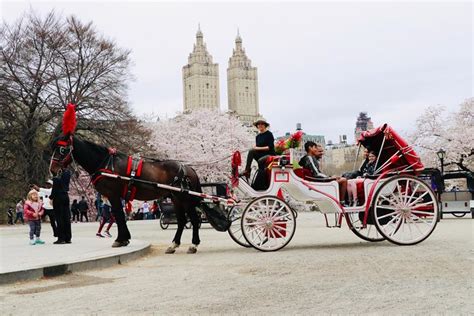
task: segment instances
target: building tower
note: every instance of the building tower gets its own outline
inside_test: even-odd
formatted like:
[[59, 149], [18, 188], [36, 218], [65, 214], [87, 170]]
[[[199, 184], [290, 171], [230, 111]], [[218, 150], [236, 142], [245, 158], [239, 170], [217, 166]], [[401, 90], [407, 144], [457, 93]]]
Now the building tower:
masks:
[[213, 62], [212, 57], [208, 52], [205, 44], [203, 40], [203, 35], [199, 26], [193, 51], [188, 58], [188, 64], [184, 66], [182, 70], [183, 76], [183, 80], [184, 112], [196, 109], [200, 109], [204, 108], [209, 109], [220, 109], [219, 80], [219, 71], [218, 64]]
[[245, 51], [242, 46], [242, 40], [238, 31], [238, 33], [235, 41], [235, 48], [232, 57], [229, 58], [229, 66], [227, 70], [228, 100], [229, 111], [236, 113], [242, 122], [249, 126], [260, 117], [259, 113], [258, 94], [258, 85], [257, 68], [251, 66], [251, 61], [246, 55]]
[[356, 143], [358, 139], [363, 131], [365, 131], [373, 129], [374, 127], [370, 117], [368, 117], [367, 112], [360, 112], [356, 122], [355, 134], [354, 135]]

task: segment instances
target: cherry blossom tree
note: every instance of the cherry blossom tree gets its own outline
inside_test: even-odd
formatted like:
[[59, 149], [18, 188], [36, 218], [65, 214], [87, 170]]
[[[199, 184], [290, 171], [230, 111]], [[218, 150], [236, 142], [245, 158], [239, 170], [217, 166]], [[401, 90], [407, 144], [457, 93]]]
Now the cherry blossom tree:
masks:
[[412, 143], [416, 146], [421, 157], [426, 166], [435, 167], [439, 165], [439, 161], [436, 152], [442, 148], [446, 153], [445, 163], [452, 169], [457, 167], [462, 169], [465, 168], [472, 170], [474, 166], [473, 158], [474, 156], [474, 97], [464, 101], [455, 111], [446, 113], [446, 108], [442, 106], [430, 106], [417, 120], [417, 124], [415, 132], [409, 137]]
[[[244, 151], [250, 148], [254, 141], [255, 134], [247, 127], [243, 126], [241, 122], [232, 114], [211, 110], [197, 110], [189, 113], [181, 114], [174, 118], [169, 120], [147, 123], [148, 127], [152, 130], [150, 145], [154, 148], [157, 158], [178, 160], [191, 165], [195, 168], [202, 182], [228, 181], [231, 173], [230, 161], [232, 153], [236, 150]], [[242, 159], [246, 156], [243, 152]]]

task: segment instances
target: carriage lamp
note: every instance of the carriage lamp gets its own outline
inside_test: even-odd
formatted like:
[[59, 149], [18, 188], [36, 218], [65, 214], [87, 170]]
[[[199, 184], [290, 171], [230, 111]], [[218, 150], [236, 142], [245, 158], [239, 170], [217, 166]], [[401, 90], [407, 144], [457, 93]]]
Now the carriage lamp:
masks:
[[436, 152], [438, 153], [436, 153], [440, 161], [441, 169], [441, 174], [444, 174], [444, 160], [446, 153], [446, 151], [442, 148], [441, 148]]

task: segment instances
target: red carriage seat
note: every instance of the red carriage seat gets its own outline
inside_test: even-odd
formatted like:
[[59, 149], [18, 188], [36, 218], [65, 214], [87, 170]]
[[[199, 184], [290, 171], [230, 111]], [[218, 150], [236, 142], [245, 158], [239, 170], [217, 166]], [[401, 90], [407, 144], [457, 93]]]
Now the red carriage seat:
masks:
[[355, 179], [356, 181], [356, 186], [358, 203], [361, 205], [364, 203], [365, 203], [365, 199], [364, 182], [365, 178], [358, 178], [360, 179]]
[[314, 182], [330, 182], [334, 180], [331, 178], [314, 178], [310, 169], [304, 168], [295, 168], [297, 169], [293, 169], [294, 173], [299, 177], [306, 180]]

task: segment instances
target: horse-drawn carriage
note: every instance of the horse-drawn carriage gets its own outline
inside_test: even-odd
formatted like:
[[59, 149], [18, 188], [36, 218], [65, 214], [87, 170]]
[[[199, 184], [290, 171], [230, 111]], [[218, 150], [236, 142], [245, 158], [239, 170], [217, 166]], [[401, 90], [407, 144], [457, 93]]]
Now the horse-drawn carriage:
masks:
[[238, 191], [251, 199], [239, 206], [243, 209], [240, 218], [241, 237], [236, 229], [233, 234], [243, 244], [247, 244], [261, 251], [274, 251], [285, 247], [291, 240], [295, 232], [297, 212], [291, 208], [283, 198], [282, 192], [284, 191], [296, 200], [315, 204], [327, 219], [328, 214], [336, 214], [336, 227], [341, 227], [342, 221], [346, 221], [348, 226], [354, 234], [365, 240], [374, 242], [386, 240], [399, 245], [412, 245], [420, 242], [427, 238], [435, 228], [438, 217], [438, 205], [436, 197], [430, 186], [415, 176], [423, 169], [423, 165], [414, 150], [389, 126], [385, 125], [374, 130], [363, 133], [359, 141], [362, 146], [369, 147], [378, 153], [375, 175], [364, 179], [358, 196], [363, 196], [363, 205], [346, 207], [339, 202], [339, 184], [335, 181], [320, 180], [308, 178], [303, 170], [294, 167], [292, 154], [273, 157], [267, 169], [270, 182], [269, 187], [263, 191], [255, 191], [250, 184], [239, 180]]
[[131, 237], [122, 208], [122, 199], [149, 200], [172, 197], [179, 224], [172, 244], [166, 251], [171, 254], [179, 245], [187, 214], [193, 224], [193, 235], [189, 253], [195, 253], [200, 242], [198, 233], [200, 220], [197, 209], [201, 209], [215, 229], [228, 232], [234, 241], [243, 246], [251, 246], [262, 251], [274, 251], [285, 247], [291, 240], [295, 232], [297, 212], [290, 207], [283, 197], [284, 191], [296, 200], [315, 204], [324, 215], [336, 214], [336, 226], [340, 227], [344, 218], [352, 231], [360, 238], [370, 241], [381, 241], [386, 239], [393, 243], [401, 245], [413, 245], [426, 239], [435, 228], [439, 213], [436, 197], [430, 187], [416, 176], [424, 167], [416, 153], [393, 129], [386, 125], [362, 134], [359, 143], [378, 152], [374, 177], [364, 179], [361, 186], [362, 206], [344, 207], [339, 201], [339, 187], [336, 181], [322, 181], [306, 178], [304, 171], [293, 166], [291, 154], [272, 157], [267, 169], [269, 180], [268, 188], [256, 192], [246, 181], [238, 181], [237, 191], [241, 194], [240, 199], [228, 192], [224, 195], [204, 193], [196, 173], [191, 167], [174, 160], [145, 160], [123, 154], [115, 150], [86, 141], [74, 136], [76, 123], [74, 105], [68, 105], [63, 122], [63, 135], [57, 138], [53, 143], [50, 171], [57, 176], [70, 164], [77, 161], [91, 176], [91, 181], [99, 192], [109, 197], [117, 224], [118, 232], [113, 247], [127, 246]]

